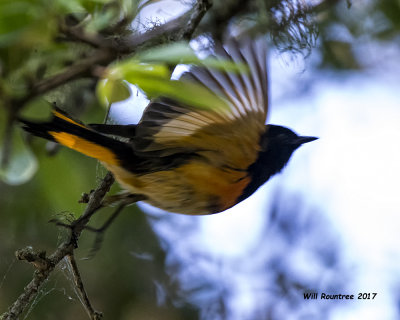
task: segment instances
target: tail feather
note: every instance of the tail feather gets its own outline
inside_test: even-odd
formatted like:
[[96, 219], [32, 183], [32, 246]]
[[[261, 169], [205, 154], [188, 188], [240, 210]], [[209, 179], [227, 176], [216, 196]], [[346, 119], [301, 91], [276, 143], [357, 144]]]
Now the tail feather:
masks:
[[113, 139], [102, 134], [69, 117], [66, 113], [58, 109], [53, 109], [53, 118], [48, 122], [36, 123], [21, 118], [20, 121], [24, 130], [34, 135], [53, 141], [57, 142], [67, 147], [111, 165], [121, 165], [127, 157], [133, 154], [133, 150], [129, 144]]
[[19, 122], [22, 123], [22, 128], [27, 132], [35, 136], [37, 136], [51, 141], [55, 141], [54, 137], [49, 134], [47, 128], [47, 123], [37, 123], [33, 122], [23, 119], [19, 119]]

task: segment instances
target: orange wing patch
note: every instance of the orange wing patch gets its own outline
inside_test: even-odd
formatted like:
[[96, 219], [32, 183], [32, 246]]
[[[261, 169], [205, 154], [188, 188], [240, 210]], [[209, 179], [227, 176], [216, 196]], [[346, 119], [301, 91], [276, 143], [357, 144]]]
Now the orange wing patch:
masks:
[[[49, 134], [54, 137], [57, 142], [67, 147], [77, 151], [86, 155], [97, 159], [108, 164], [114, 165], [118, 165], [119, 161], [114, 152], [107, 148], [84, 139], [75, 135], [64, 132], [49, 131]], [[72, 123], [77, 124], [68, 118], [64, 119]]]

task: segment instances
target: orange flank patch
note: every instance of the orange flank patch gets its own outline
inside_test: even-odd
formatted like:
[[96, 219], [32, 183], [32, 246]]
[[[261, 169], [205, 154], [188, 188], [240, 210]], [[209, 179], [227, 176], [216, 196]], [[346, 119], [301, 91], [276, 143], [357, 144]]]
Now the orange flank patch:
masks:
[[104, 147], [86, 140], [75, 135], [64, 132], [59, 132], [49, 131], [49, 134], [52, 135], [57, 142], [67, 147], [77, 151], [90, 157], [92, 157], [111, 165], [118, 165], [119, 162], [114, 153], [114, 152]]
[[62, 119], [73, 124], [87, 129], [84, 125], [69, 118], [63, 114], [55, 110], [53, 110], [53, 113], [55, 117]]
[[147, 197], [146, 202], [167, 211], [191, 215], [200, 215], [216, 213], [227, 209], [235, 205], [238, 199], [250, 181], [246, 172], [241, 172], [224, 168], [224, 169], [212, 166], [208, 163], [200, 161], [192, 161], [181, 166], [170, 170], [157, 171], [139, 175], [130, 172], [119, 166], [105, 165], [114, 175], [117, 181], [126, 189], [134, 194], [140, 194]]
[[246, 172], [241, 172], [229, 169], [224, 170], [220, 168], [211, 166], [205, 163], [200, 163], [193, 162], [184, 165], [177, 170], [183, 173], [195, 189], [197, 195], [210, 195], [214, 196], [218, 199], [219, 207], [219, 211], [223, 211], [233, 206], [237, 203], [237, 200], [243, 192], [246, 187], [250, 182], [250, 177], [248, 177]]

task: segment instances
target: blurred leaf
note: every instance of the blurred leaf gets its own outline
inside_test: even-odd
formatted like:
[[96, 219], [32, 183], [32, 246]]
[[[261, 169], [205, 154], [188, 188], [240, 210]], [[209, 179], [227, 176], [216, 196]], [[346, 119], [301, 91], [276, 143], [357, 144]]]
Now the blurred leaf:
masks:
[[102, 103], [120, 101], [120, 97], [126, 97], [118, 90], [118, 95], [114, 97], [119, 100], [110, 99], [115, 86], [114, 82], [124, 80], [139, 87], [147, 96], [150, 99], [161, 97], [166, 97], [183, 103], [191, 106], [203, 109], [224, 109], [228, 106], [226, 101], [210, 90], [201, 85], [193, 82], [181, 80], [170, 80], [171, 73], [168, 65], [173, 64], [192, 64], [206, 66], [212, 68], [235, 72], [248, 72], [248, 67], [244, 65], [218, 59], [212, 57], [204, 59], [198, 58], [191, 47], [185, 42], [180, 42], [169, 45], [160, 47], [146, 51], [128, 60], [109, 68], [105, 76], [105, 80], [99, 82], [97, 90], [99, 98]]
[[134, 82], [138, 76], [147, 76], [158, 77], [168, 79], [170, 78], [170, 72], [167, 66], [163, 64], [149, 64], [141, 63], [136, 60], [130, 60], [120, 63], [115, 66], [110, 68], [107, 77], [112, 78], [122, 78], [130, 82]]
[[14, 44], [27, 47], [30, 44], [34, 44], [46, 42], [52, 43], [52, 37], [57, 31], [57, 23], [64, 18], [65, 14], [78, 13], [86, 14], [87, 18], [86, 25], [89, 30], [94, 32], [109, 26], [113, 20], [120, 17], [120, 10], [119, 6], [111, 6], [107, 7], [106, 4], [112, 3], [112, 0], [54, 0], [50, 1], [44, 0], [0, 0], [0, 47], [5, 47]]
[[[11, 154], [9, 155], [9, 159], [8, 163], [4, 168], [0, 168], [0, 179], [6, 183], [12, 185], [19, 185], [24, 183], [30, 180], [33, 176], [37, 170], [38, 166], [37, 161], [35, 157], [32, 152], [28, 149], [24, 142], [22, 138], [21, 132], [16, 132], [15, 129], [12, 137]], [[0, 159], [3, 156], [2, 151], [0, 151]]]
[[[13, 129], [10, 135], [11, 136], [5, 135], [7, 120], [6, 114], [3, 108], [0, 108], [0, 176], [0, 180], [10, 185], [20, 185], [30, 180], [36, 172], [38, 168], [38, 164], [36, 158], [30, 149], [26, 144], [23, 138], [22, 131], [18, 125], [14, 125]], [[5, 164], [2, 163], [5, 149], [7, 153], [7, 160]], [[39, 99], [33, 101], [39, 102]], [[42, 100], [40, 104], [44, 104]], [[30, 105], [34, 106], [34, 102]]]
[[325, 45], [323, 52], [324, 54], [324, 60], [326, 64], [328, 62], [337, 68], [342, 69], [351, 69], [356, 70], [361, 68], [361, 67], [356, 58], [353, 51], [353, 47], [351, 43], [343, 41], [326, 41], [324, 45]]
[[140, 0], [120, 0], [120, 4], [124, 17], [132, 17], [132, 18], [137, 14], [138, 10], [137, 8], [139, 4]]
[[105, 79], [98, 82], [97, 88], [97, 95], [99, 100], [104, 106], [108, 106], [112, 103], [122, 101], [130, 97], [131, 93], [128, 85], [124, 81], [117, 79], [118, 80], [109, 79]]
[[381, 10], [384, 14], [387, 20], [388, 19], [389, 20], [392, 28], [389, 28], [393, 35], [397, 34], [400, 29], [400, 1], [386, 0], [382, 0], [377, 2], [377, 10]]
[[92, 17], [92, 18], [86, 26], [85, 30], [90, 33], [99, 31], [104, 29], [112, 24], [119, 13], [115, 10], [107, 10], [103, 12], [95, 12]]
[[[196, 83], [187, 81], [170, 80], [170, 72], [167, 66], [163, 64], [144, 64], [134, 60], [130, 60], [117, 65], [109, 69], [106, 75], [106, 79], [98, 83], [98, 94], [100, 99], [104, 104], [104, 97], [110, 97], [114, 86], [115, 81], [120, 82], [124, 80], [139, 87], [145, 93], [149, 99], [160, 97], [165, 97], [176, 100], [188, 105], [204, 109], [223, 109], [227, 108], [226, 102], [220, 97], [211, 91]], [[106, 99], [110, 102], [109, 98]]]
[[26, 1], [12, 1], [7, 0], [0, 2], [0, 47], [16, 41], [18, 40], [18, 35], [19, 35], [30, 26], [37, 16], [36, 16], [36, 9], [33, 4]]
[[36, 98], [29, 102], [26, 106], [20, 113], [20, 117], [24, 119], [28, 119], [34, 121], [43, 121], [43, 119], [50, 118], [51, 114], [52, 109], [53, 110], [54, 106], [43, 98]]
[[202, 86], [192, 82], [175, 80], [167, 80], [154, 77], [144, 77], [140, 78], [138, 77], [135, 82], [137, 83], [131, 82], [141, 88], [147, 96], [149, 98], [166, 97], [183, 103], [184, 104], [202, 109], [226, 109], [228, 106], [226, 102], [220, 97], [211, 91]]
[[110, 2], [110, 0], [81, 0], [80, 3], [88, 12], [93, 13], [95, 10], [100, 8], [106, 4]]
[[201, 60], [187, 42], [177, 42], [171, 44], [149, 49], [137, 55], [137, 59], [143, 62], [164, 62], [170, 64], [189, 64], [200, 65], [212, 68], [226, 70], [232, 72], [248, 72], [248, 67], [244, 64], [239, 64], [231, 61], [209, 57]]
[[190, 47], [187, 42], [177, 42], [171, 44], [152, 48], [141, 53], [137, 56], [138, 60], [145, 62], [151, 62], [158, 61], [156, 62], [179, 63], [193, 63], [201, 61], [195, 54], [193, 50]]
[[58, 7], [60, 12], [69, 13], [73, 13], [82, 12], [85, 10], [83, 5], [82, 4], [83, 1], [81, 0], [57, 0], [59, 1], [55, 1], [55, 3]]
[[159, 2], [163, 0], [147, 0], [146, 2], [146, 0], [142, 2], [138, 8], [138, 12], [139, 12], [144, 8], [148, 6]]

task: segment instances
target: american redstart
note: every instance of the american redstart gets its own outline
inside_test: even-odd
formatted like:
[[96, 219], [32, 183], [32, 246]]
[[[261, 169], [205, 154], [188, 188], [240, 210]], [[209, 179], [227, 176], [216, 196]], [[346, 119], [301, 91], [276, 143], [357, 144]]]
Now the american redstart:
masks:
[[[213, 69], [194, 65], [178, 81], [192, 81], [222, 98], [226, 104], [227, 108], [199, 108], [161, 97], [149, 103], [137, 125], [117, 125], [97, 124], [86, 126], [58, 109], [53, 109], [53, 119], [49, 122], [38, 123], [22, 120], [23, 128], [32, 134], [54, 141], [98, 160], [113, 174], [122, 187], [132, 194], [142, 196], [145, 202], [168, 211], [192, 215], [211, 214], [223, 211], [247, 198], [272, 176], [282, 170], [295, 150], [303, 144], [318, 139], [314, 137], [299, 136], [286, 127], [274, 125], [265, 125], [268, 109], [268, 91], [266, 46], [260, 42], [247, 40], [242, 42], [232, 41], [224, 46], [216, 46], [214, 57], [248, 66], [248, 72], [231, 72], [225, 69]], [[108, 135], [129, 138], [129, 141], [122, 141]]]

